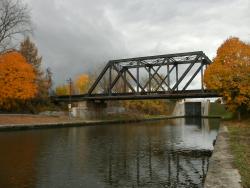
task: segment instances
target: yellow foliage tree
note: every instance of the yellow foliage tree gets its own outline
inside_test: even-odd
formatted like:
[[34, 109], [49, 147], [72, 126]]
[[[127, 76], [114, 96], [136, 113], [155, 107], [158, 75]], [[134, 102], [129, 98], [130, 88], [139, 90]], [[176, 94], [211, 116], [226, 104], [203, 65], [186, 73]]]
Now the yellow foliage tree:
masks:
[[70, 94], [70, 90], [68, 85], [60, 85], [56, 87], [55, 90], [55, 94], [58, 95], [69, 95]]
[[83, 94], [87, 92], [89, 86], [90, 80], [88, 75], [86, 74], [82, 74], [78, 76], [75, 81], [75, 88], [77, 93], [79, 94]]
[[155, 114], [159, 115], [160, 114], [165, 115], [170, 113], [170, 104], [163, 100], [136, 100], [132, 101], [128, 100], [129, 101], [123, 101], [122, 104], [125, 108], [132, 111], [133, 112], [138, 113], [151, 114]]
[[1, 90], [0, 95], [0, 108], [5, 110], [9, 110], [13, 108], [17, 105], [17, 101], [21, 101], [23, 102], [34, 97], [36, 95], [37, 89], [35, 82], [36, 75], [35, 74], [32, 65], [28, 64], [23, 56], [19, 53], [15, 51], [11, 51], [0, 55], [0, 86]]
[[233, 37], [228, 39], [218, 48], [217, 52], [217, 56], [213, 59], [213, 63], [206, 69], [205, 74], [204, 80], [205, 84], [208, 89], [213, 89], [218, 91], [223, 95], [223, 100], [227, 106], [231, 111], [236, 111], [240, 112], [250, 110], [250, 45], [243, 42], [237, 38]]

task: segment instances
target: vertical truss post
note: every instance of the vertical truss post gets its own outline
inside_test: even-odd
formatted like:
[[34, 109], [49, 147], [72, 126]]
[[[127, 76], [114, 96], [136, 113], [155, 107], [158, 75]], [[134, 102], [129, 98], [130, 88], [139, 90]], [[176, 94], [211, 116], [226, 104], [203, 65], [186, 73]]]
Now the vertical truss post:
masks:
[[127, 85], [125, 79], [126, 81], [127, 77], [126, 74], [127, 76], [126, 71], [124, 71], [124, 80], [123, 78], [124, 85], [123, 92], [126, 93], [127, 91]]
[[112, 66], [110, 66], [109, 69], [109, 81], [108, 94], [111, 95], [112, 91], [111, 85], [112, 81]]
[[170, 91], [170, 77], [169, 64], [167, 66], [167, 76], [168, 74], [167, 79], [167, 85], [168, 83], [167, 88], [168, 86], [168, 91]]
[[148, 92], [151, 92], [151, 80], [152, 76], [151, 73], [151, 69], [150, 65], [148, 70], [149, 74], [149, 87]]
[[131, 72], [127, 69], [127, 72], [131, 78], [135, 81], [135, 84], [136, 82], [141, 90], [141, 92], [145, 92], [144, 87], [142, 87], [142, 86], [139, 81], [138, 83], [137, 80]]
[[[178, 83], [178, 64], [174, 65], [176, 66], [176, 83]], [[177, 84], [176, 90], [178, 91], [178, 86]]]
[[203, 78], [203, 64], [204, 66], [203, 61], [201, 61], [201, 89], [203, 93], [204, 91]]
[[136, 77], [137, 91], [138, 94], [139, 92], [139, 62], [137, 62], [137, 66], [136, 71], [137, 69]]

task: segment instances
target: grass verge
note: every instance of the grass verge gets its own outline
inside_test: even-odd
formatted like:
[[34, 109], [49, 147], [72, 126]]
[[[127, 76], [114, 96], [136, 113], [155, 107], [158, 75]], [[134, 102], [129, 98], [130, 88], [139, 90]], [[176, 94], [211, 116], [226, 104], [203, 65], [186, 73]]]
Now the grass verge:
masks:
[[239, 122], [235, 121], [226, 122], [226, 126], [227, 124], [228, 126], [230, 138], [230, 145], [234, 158], [234, 164], [239, 171], [242, 179], [242, 186], [245, 188], [249, 188], [250, 186], [250, 119]]
[[233, 118], [233, 113], [230, 112], [226, 110], [225, 105], [223, 104], [214, 103], [210, 103], [210, 108], [209, 115], [212, 116], [221, 116], [223, 119], [228, 120]]

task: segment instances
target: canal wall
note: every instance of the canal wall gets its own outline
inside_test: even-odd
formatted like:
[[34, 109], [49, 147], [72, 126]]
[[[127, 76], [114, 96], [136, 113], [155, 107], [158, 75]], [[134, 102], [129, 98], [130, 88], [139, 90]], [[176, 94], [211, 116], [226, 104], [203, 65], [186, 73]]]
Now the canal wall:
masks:
[[212, 156], [209, 161], [209, 167], [206, 178], [204, 186], [206, 188], [241, 188], [242, 186], [240, 185], [241, 179], [240, 175], [237, 169], [234, 168], [232, 164], [233, 162], [233, 157], [230, 151], [229, 144], [229, 136], [227, 127], [222, 124], [224, 123], [222, 123], [219, 130], [216, 141], [214, 149]]

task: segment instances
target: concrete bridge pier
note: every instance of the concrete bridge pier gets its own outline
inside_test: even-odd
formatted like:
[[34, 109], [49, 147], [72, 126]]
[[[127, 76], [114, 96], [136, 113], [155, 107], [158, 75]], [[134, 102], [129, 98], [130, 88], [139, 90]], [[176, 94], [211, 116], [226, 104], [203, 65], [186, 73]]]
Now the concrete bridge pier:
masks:
[[107, 102], [106, 102], [102, 100], [98, 101], [87, 101], [86, 103], [87, 111], [87, 115], [89, 119], [98, 119], [106, 115], [107, 111]]
[[72, 108], [72, 116], [74, 117], [86, 119], [98, 119], [106, 115], [106, 112], [107, 104], [105, 101], [101, 100], [102, 101], [86, 101], [78, 102], [73, 105], [76, 106]]
[[77, 102], [75, 105], [77, 106], [72, 108], [72, 116], [74, 117], [86, 119], [101, 119], [106, 116], [113, 114], [122, 113], [126, 110], [125, 109], [116, 104], [116, 102], [100, 100], [95, 100], [91, 101], [87, 101]]

